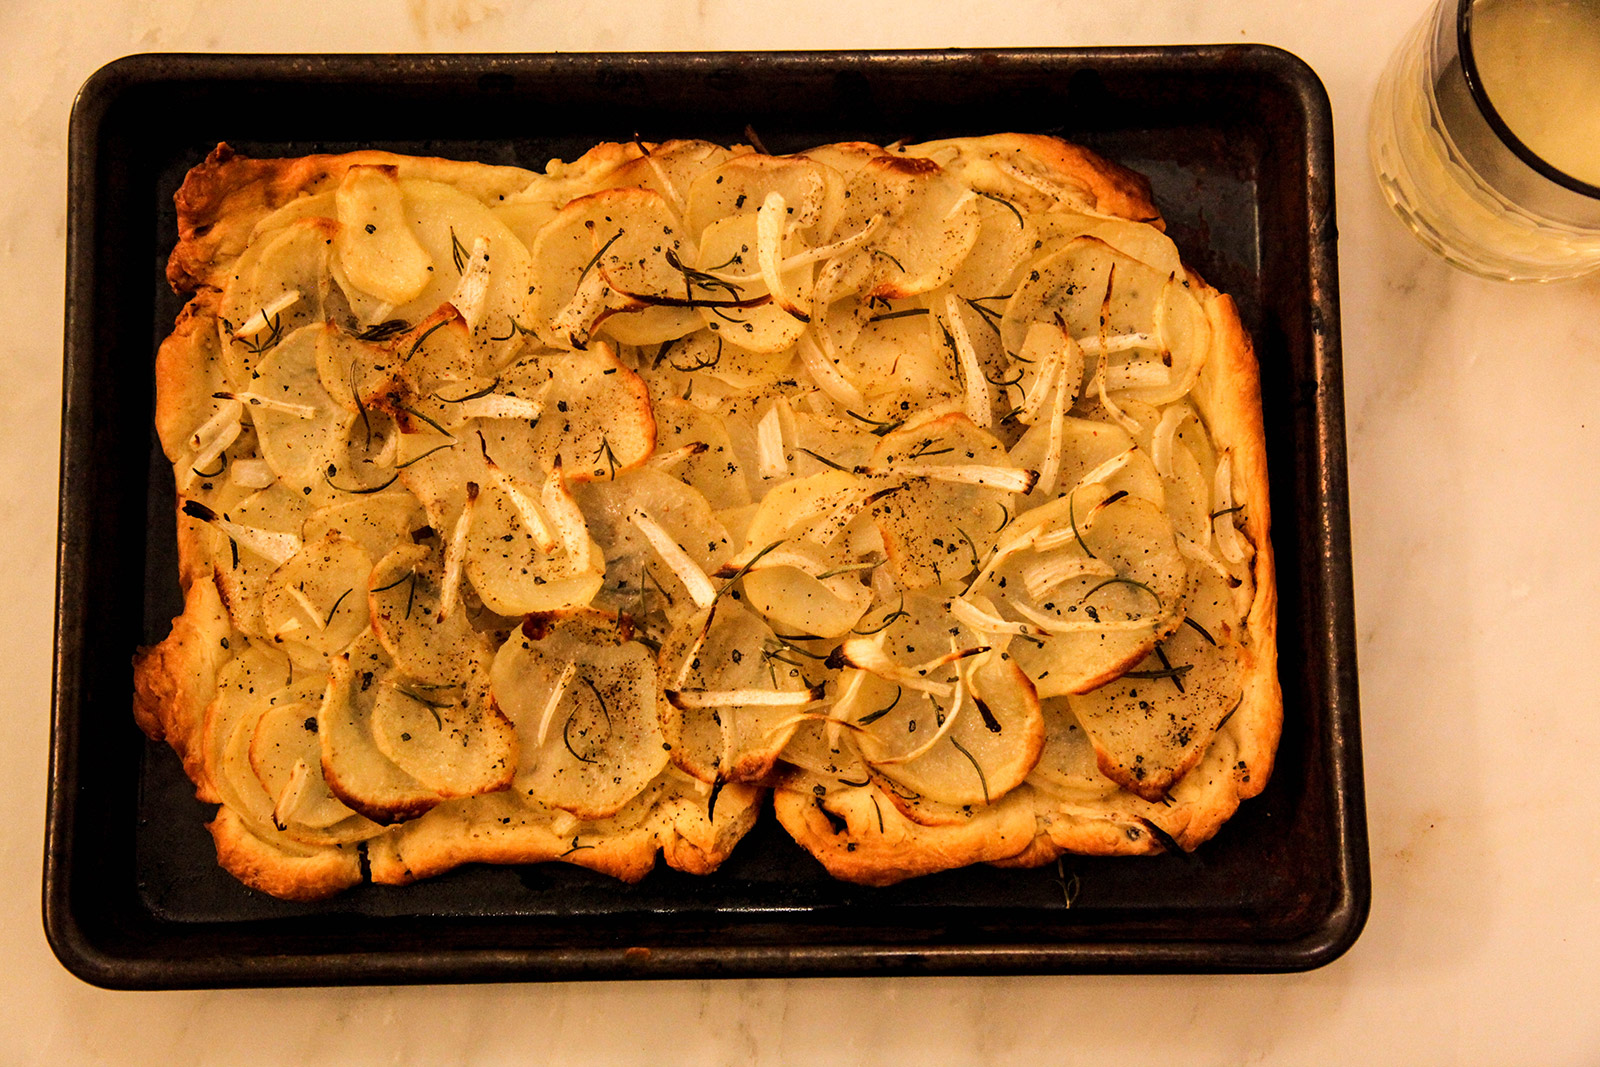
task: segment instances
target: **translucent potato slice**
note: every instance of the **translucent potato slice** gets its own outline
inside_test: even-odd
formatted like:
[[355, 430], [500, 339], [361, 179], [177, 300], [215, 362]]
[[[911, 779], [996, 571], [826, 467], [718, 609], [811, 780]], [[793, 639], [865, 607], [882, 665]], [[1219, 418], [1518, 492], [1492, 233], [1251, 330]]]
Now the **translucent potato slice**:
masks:
[[[704, 324], [719, 337], [726, 334], [729, 340], [756, 354], [779, 354], [793, 347], [804, 332], [808, 320], [790, 309], [811, 304], [813, 266], [806, 264], [774, 274], [783, 282], [782, 293], [773, 293], [755, 263], [759, 243], [758, 222], [755, 214], [739, 214], [715, 220], [700, 234], [699, 262], [716, 268], [708, 272], [718, 280], [736, 275], [739, 281], [724, 281], [709, 293], [746, 303], [772, 297], [753, 306], [732, 308], [717, 306], [701, 308]], [[798, 234], [791, 230], [779, 244], [784, 256], [803, 250]]]
[[740, 345], [743, 329], [715, 329], [700, 330], [664, 345], [653, 362], [652, 370], [669, 370], [691, 376], [700, 383], [696, 388], [704, 388], [702, 374], [737, 389], [758, 390], [770, 385], [788, 370], [794, 362], [795, 352], [792, 348], [766, 352], [758, 352]]
[[[380, 560], [402, 541], [410, 543], [410, 534], [427, 525], [426, 514], [416, 499], [406, 492], [391, 490], [335, 502], [318, 509], [306, 517], [301, 532], [302, 541], [310, 544], [333, 534], [353, 540], [365, 550], [370, 560]], [[362, 589], [367, 585], [363, 576]]]
[[1017, 535], [1040, 530], [1031, 548], [1006, 558], [985, 585], [994, 597], [1048, 637], [1014, 642], [1012, 654], [1034, 683], [1041, 697], [1087, 692], [1130, 669], [1181, 623], [1189, 587], [1187, 566], [1175, 542], [1170, 520], [1153, 503], [1134, 496], [1109, 497], [1103, 487], [1091, 487], [1026, 514], [1027, 525]]
[[[685, 401], [669, 397], [653, 402], [653, 414], [657, 428], [656, 452], [651, 462], [700, 493], [714, 510], [741, 507], [750, 503], [751, 497], [733, 442], [723, 421]], [[682, 456], [670, 460], [670, 466], [659, 466], [660, 461], [675, 454]]]
[[374, 633], [397, 668], [411, 679], [429, 685], [451, 686], [461, 684], [486, 668], [487, 651], [462, 610], [455, 610], [440, 617], [444, 596], [444, 549], [425, 544], [401, 544], [382, 559], [372, 571], [369, 589], [369, 609]]
[[919, 410], [963, 393], [962, 380], [954, 352], [945, 344], [929, 314], [898, 315], [888, 312], [867, 319], [853, 343], [836, 348], [838, 371], [866, 395], [871, 410], [857, 413], [884, 420], [903, 418], [907, 411]]
[[257, 366], [249, 391], [237, 393], [255, 426], [262, 456], [280, 478], [291, 485], [305, 487], [321, 481], [322, 472], [332, 460], [345, 437], [346, 411], [323, 389], [317, 356], [324, 336], [336, 328], [320, 323], [295, 331], [264, 356]]
[[374, 636], [366, 634], [346, 652], [332, 659], [327, 691], [316, 716], [323, 771], [329, 790], [342, 802], [373, 821], [386, 825], [422, 815], [444, 798], [398, 766], [379, 747], [373, 732], [373, 717], [377, 702], [395, 668]]
[[640, 618], [660, 610], [673, 624], [698, 610], [688, 586], [633, 519], [641, 513], [661, 528], [702, 574], [713, 573], [733, 556], [735, 545], [703, 496], [666, 472], [647, 467], [624, 473], [613, 482], [578, 485], [574, 495], [593, 538], [606, 549], [604, 585], [595, 606]]
[[[552, 612], [587, 605], [601, 587], [605, 571], [605, 558], [599, 546], [580, 532], [582, 552], [574, 557], [554, 534], [550, 518], [545, 515], [541, 491], [501, 474], [482, 488], [474, 506], [465, 549], [465, 571], [486, 606], [504, 616], [520, 616], [534, 612]], [[570, 510], [577, 510], [560, 479], [549, 481], [545, 490], [563, 495]]]
[[595, 188], [641, 188], [660, 193], [682, 217], [685, 213], [696, 179], [735, 156], [728, 148], [698, 140], [672, 140], [661, 144], [651, 145], [636, 141], [631, 147], [639, 153], [636, 158], [622, 163], [609, 173], [594, 175]]
[[[298, 547], [276, 558], [263, 555], [250, 540], [231, 537], [212, 524], [210, 528], [211, 546], [210, 556], [214, 563], [217, 585], [235, 626], [243, 632], [256, 637], [264, 636], [261, 612], [261, 600], [270, 577], [284, 559], [298, 551]], [[278, 482], [247, 497], [219, 517], [269, 535], [291, 535], [296, 541], [307, 511], [304, 495]]]
[[[320, 701], [273, 706], [257, 719], [249, 747], [249, 761], [268, 796], [274, 799], [273, 819], [293, 836], [296, 828], [325, 830], [358, 815], [329, 791], [322, 773], [316, 717]], [[380, 828], [370, 824], [373, 834]]]
[[513, 634], [497, 653], [491, 671], [494, 698], [517, 728], [522, 750], [513, 788], [521, 795], [589, 820], [613, 816], [651, 784], [667, 766], [668, 757], [658, 720], [655, 655], [632, 639], [614, 616], [589, 609], [543, 618]]
[[546, 344], [563, 349], [585, 349], [598, 329], [623, 344], [656, 345], [690, 333], [701, 326], [701, 317], [691, 302], [719, 297], [696, 287], [684, 267], [693, 266], [675, 210], [659, 192], [635, 188], [605, 190], [571, 201], [540, 232], [531, 252], [536, 268], [529, 297], [531, 327]]
[[302, 327], [322, 322], [330, 282], [329, 245], [338, 226], [329, 218], [307, 217], [289, 223], [279, 230], [263, 233], [248, 244], [236, 262], [218, 308], [223, 356], [232, 389], [241, 391], [251, 388], [251, 372], [264, 354]]
[[1156, 801], [1199, 761], [1218, 726], [1242, 699], [1238, 649], [1225, 632], [1209, 641], [1191, 626], [1180, 626], [1133, 669], [1108, 684], [1069, 698], [1073, 711], [1092, 741], [1100, 773], [1147, 800]]
[[946, 176], [934, 162], [925, 159], [884, 155], [871, 160], [849, 183], [845, 209], [834, 231], [837, 236], [859, 232], [877, 215], [885, 216], [888, 224], [866, 250], [851, 255], [872, 261], [875, 281], [868, 295], [890, 299], [900, 299], [936, 289], [948, 283], [976, 242], [981, 222], [974, 194]]
[[923, 589], [963, 580], [981, 567], [1011, 515], [1016, 494], [989, 486], [915, 476], [902, 479], [894, 471], [930, 468], [986, 467], [1015, 469], [995, 436], [975, 426], [965, 415], [954, 413], [909, 424], [882, 437], [873, 456], [873, 470], [881, 472], [885, 486], [904, 485], [902, 490], [881, 496], [873, 505], [873, 514], [898, 579], [907, 589]]
[[655, 449], [656, 430], [647, 387], [639, 376], [621, 364], [611, 346], [597, 342], [587, 351], [543, 356], [519, 365], [515, 372], [522, 381], [542, 380], [551, 383], [543, 398], [544, 413], [531, 424], [515, 420], [481, 420], [478, 429], [494, 462], [509, 475], [525, 481], [538, 482], [559, 463], [572, 482], [610, 479], [643, 463]]
[[1036, 228], [1027, 223], [1022, 212], [1002, 198], [980, 194], [980, 198], [975, 204], [979, 221], [979, 232], [972, 248], [949, 283], [950, 289], [961, 297], [972, 300], [1007, 296], [1012, 292], [1023, 264], [1035, 252]]
[[872, 603], [872, 590], [861, 581], [861, 570], [846, 568], [876, 565], [881, 559], [854, 564], [836, 564], [837, 555], [804, 546], [790, 549], [781, 558], [775, 553], [750, 570], [743, 580], [748, 603], [780, 632], [831, 638], [843, 637], [858, 621]]
[[1072, 698], [1062, 695], [1042, 701], [1042, 712], [1045, 725], [1045, 744], [1030, 779], [1048, 790], [1052, 796], [1079, 803], [1101, 802], [1116, 794], [1122, 787], [1100, 772], [1093, 745], [1072, 710]]
[[[689, 190], [687, 220], [691, 232], [700, 233], [718, 222], [737, 215], [754, 215], [770, 193], [777, 192], [785, 199], [793, 225], [811, 237], [812, 243], [831, 230], [845, 184], [834, 168], [804, 156], [777, 157], [751, 154], [732, 157], [721, 165], [697, 177]], [[719, 263], [723, 260], [702, 258], [701, 265]]]
[[1126, 379], [1131, 383], [1154, 379], [1156, 375], [1137, 373], [1144, 368], [1155, 370], [1157, 363], [1167, 373], [1167, 383], [1147, 386], [1132, 384], [1124, 390], [1127, 396], [1155, 405], [1167, 404], [1179, 400], [1190, 391], [1206, 359], [1211, 341], [1212, 329], [1206, 310], [1191, 288], [1186, 273], [1168, 277], [1158, 306], [1153, 330], [1159, 342], [1159, 350], [1139, 358], [1138, 365], [1127, 368]]
[[355, 288], [385, 303], [396, 307], [411, 302], [427, 288], [436, 263], [417, 238], [409, 221], [397, 168], [392, 165], [356, 165], [346, 170], [336, 194], [338, 229], [333, 247], [345, 276]]
[[276, 569], [268, 579], [262, 595], [261, 606], [264, 630], [275, 640], [296, 652], [309, 652], [316, 662], [347, 647], [368, 627], [367, 583], [372, 571], [372, 559], [360, 543], [331, 532], [319, 540], [307, 543], [299, 553]]
[[448, 185], [433, 181], [405, 179], [400, 182], [412, 231], [434, 264], [427, 286], [418, 297], [384, 312], [381, 318], [420, 322], [448, 302], [465, 301], [462, 286], [477, 260], [483, 264], [482, 289], [472, 301], [472, 309], [458, 308], [469, 320], [477, 373], [489, 373], [521, 346], [528, 328], [528, 290], [532, 280], [533, 262], [526, 247], [480, 201]]
[[490, 698], [487, 681], [480, 675], [462, 685], [443, 687], [427, 685], [391, 674], [378, 684], [370, 719], [376, 745], [396, 766], [442, 797], [467, 796], [496, 791], [510, 785], [517, 761], [517, 738], [513, 727]]
[[1143, 263], [1164, 276], [1186, 277], [1177, 247], [1165, 233], [1153, 226], [1136, 221], [1099, 215], [1088, 215], [1066, 210], [1054, 210], [1037, 215], [1035, 224], [1040, 240], [1049, 245], [1059, 245], [1078, 237], [1091, 237], [1102, 241], [1126, 255]]
[[271, 834], [270, 813], [272, 801], [266, 798], [246, 759], [247, 774], [239, 774], [236, 751], [229, 753], [243, 722], [247, 739], [253, 733], [255, 720], [282, 698], [288, 703], [297, 703], [286, 690], [293, 677], [293, 668], [286, 655], [269, 646], [246, 641], [217, 672], [217, 692], [203, 714], [202, 741], [205, 772], [216, 800], [239, 810], [253, 826]]
[[851, 526], [866, 523], [871, 489], [850, 473], [832, 470], [781, 484], [763, 498], [747, 532], [743, 558], [753, 561], [743, 580], [748, 604], [764, 616], [778, 632], [834, 638], [846, 635], [872, 603], [872, 590], [865, 582], [884, 557], [874, 554], [857, 559], [847, 534]]
[[[1134, 449], [1134, 438], [1117, 424], [1067, 416], [1057, 422], [1061, 443], [1059, 466], [1054, 490], [1046, 495], [1038, 485], [1029, 495], [1030, 502], [1040, 503], [1065, 496], [1091, 475], [1126, 454], [1126, 459], [1096, 481], [1112, 492], [1125, 491], [1164, 508], [1166, 501], [1165, 486], [1149, 455], [1142, 449]], [[1037, 469], [1044, 464], [1051, 431], [1050, 425], [1043, 421], [1030, 428], [1009, 452], [1011, 464], [1028, 469]]]
[[[1058, 250], [1032, 263], [1027, 278], [1018, 286], [1007, 303], [1001, 321], [1002, 338], [1009, 352], [1021, 351], [1031, 324], [1054, 322], [1057, 314], [1080, 344], [1105, 334], [1154, 334], [1158, 306], [1164, 297], [1169, 276], [1093, 237], [1080, 237], [1068, 242]], [[1108, 311], [1102, 324], [1102, 304]]]
[[[772, 658], [780, 646], [771, 629], [739, 601], [724, 595], [711, 607], [686, 618], [663, 640], [659, 660], [657, 713], [672, 762], [686, 773], [704, 782], [756, 782], [768, 775], [815, 695], [799, 668]], [[704, 708], [674, 695], [698, 693], [740, 694], [752, 700], [770, 697], [787, 701], [783, 704], [730, 702]]]

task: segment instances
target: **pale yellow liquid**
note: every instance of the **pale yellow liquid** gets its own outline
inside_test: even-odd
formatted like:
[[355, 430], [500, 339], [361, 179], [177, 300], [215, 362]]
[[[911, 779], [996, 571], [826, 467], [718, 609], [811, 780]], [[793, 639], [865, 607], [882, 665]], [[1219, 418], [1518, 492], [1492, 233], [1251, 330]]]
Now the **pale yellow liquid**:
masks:
[[[1600, 268], [1600, 230], [1570, 227], [1536, 216], [1514, 204], [1482, 180], [1463, 159], [1439, 111], [1428, 54], [1443, 19], [1454, 21], [1455, 3], [1442, 0], [1395, 53], [1379, 82], [1371, 114], [1369, 145], [1381, 192], [1400, 218], [1424, 244], [1458, 267], [1486, 277], [1512, 281], [1543, 281], [1580, 276]], [[1483, 0], [1488, 3], [1522, 6], [1560, 3], [1564, 0]], [[1581, 0], [1591, 7], [1600, 0]]]
[[1510, 130], [1535, 154], [1566, 174], [1591, 184], [1600, 185], [1600, 0], [1481, 0], [1473, 7], [1471, 45], [1484, 91]]

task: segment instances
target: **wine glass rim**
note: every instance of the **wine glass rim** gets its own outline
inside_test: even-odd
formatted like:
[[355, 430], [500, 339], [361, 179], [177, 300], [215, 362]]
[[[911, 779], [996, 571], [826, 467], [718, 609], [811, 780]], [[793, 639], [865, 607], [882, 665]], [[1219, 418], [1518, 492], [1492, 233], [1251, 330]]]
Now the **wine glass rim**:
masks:
[[1473, 100], [1494, 132], [1505, 145], [1527, 165], [1549, 180], [1581, 195], [1600, 200], [1600, 186], [1585, 182], [1550, 164], [1525, 144], [1509, 127], [1491, 101], [1482, 84], [1471, 44], [1471, 23], [1473, 12], [1480, 0], [1458, 0], [1456, 25], [1457, 43], [1463, 76]]

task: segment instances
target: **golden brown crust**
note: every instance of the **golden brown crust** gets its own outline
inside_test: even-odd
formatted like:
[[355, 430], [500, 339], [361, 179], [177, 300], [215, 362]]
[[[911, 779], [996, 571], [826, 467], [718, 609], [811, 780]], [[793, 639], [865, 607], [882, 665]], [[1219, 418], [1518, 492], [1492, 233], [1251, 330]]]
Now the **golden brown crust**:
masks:
[[213, 836], [219, 864], [246, 885], [279, 898], [298, 901], [313, 901], [327, 898], [361, 882], [359, 855], [354, 847], [340, 845], [306, 850], [305, 854], [297, 855], [263, 841], [250, 832], [236, 813], [223, 806], [208, 827]]
[[1247, 616], [1243, 643], [1244, 701], [1231, 721], [1244, 767], [1239, 781], [1241, 799], [1258, 795], [1269, 779], [1281, 730], [1282, 700], [1277, 673], [1277, 592], [1271, 535], [1271, 508], [1268, 487], [1265, 431], [1261, 403], [1259, 364], [1232, 298], [1218, 293], [1208, 306], [1216, 337], [1208, 365], [1201, 370], [1194, 395], [1218, 448], [1232, 456], [1234, 502], [1242, 507], [1239, 526], [1255, 549], [1253, 568], [1256, 595]]
[[959, 825], [923, 826], [905, 817], [886, 796], [870, 786], [833, 793], [824, 798], [798, 790], [780, 789], [774, 792], [774, 805], [779, 821], [803, 848], [819, 860], [833, 877], [862, 885], [883, 886], [931, 873], [1015, 856], [1029, 847], [1034, 837], [1034, 818], [1026, 787], [1018, 787], [991, 807], [975, 810], [970, 820]]
[[174, 620], [170, 635], [158, 645], [140, 650], [134, 658], [134, 716], [141, 729], [153, 740], [167, 742], [179, 756], [201, 799], [214, 803], [218, 799], [205, 771], [203, 732], [206, 708], [215, 696], [217, 672], [231, 656], [229, 639], [238, 640], [214, 583], [202, 580], [189, 585], [184, 612]]

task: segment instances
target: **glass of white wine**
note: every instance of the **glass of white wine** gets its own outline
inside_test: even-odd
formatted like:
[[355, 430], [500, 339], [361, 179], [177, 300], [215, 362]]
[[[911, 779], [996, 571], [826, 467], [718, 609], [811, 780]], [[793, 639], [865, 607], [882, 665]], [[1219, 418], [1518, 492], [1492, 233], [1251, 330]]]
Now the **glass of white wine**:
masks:
[[1424, 244], [1458, 267], [1483, 276], [1510, 281], [1543, 281], [1576, 277], [1600, 270], [1600, 0], [1439, 0], [1393, 56], [1379, 83], [1370, 120], [1370, 148], [1380, 187], [1397, 214]]

